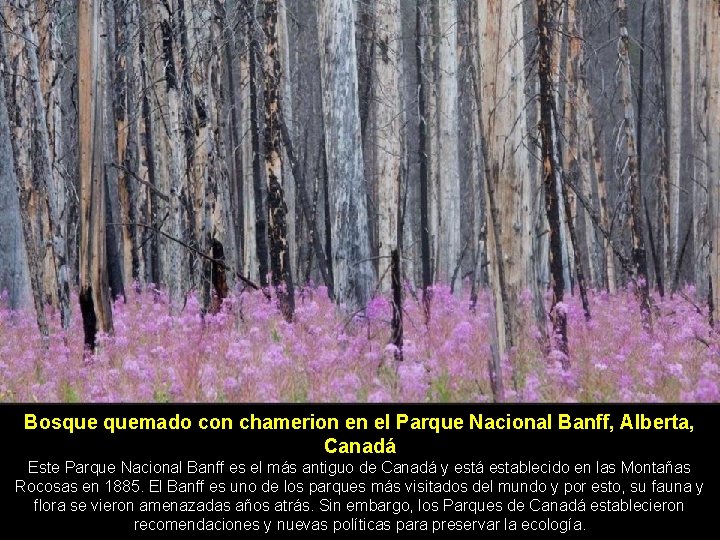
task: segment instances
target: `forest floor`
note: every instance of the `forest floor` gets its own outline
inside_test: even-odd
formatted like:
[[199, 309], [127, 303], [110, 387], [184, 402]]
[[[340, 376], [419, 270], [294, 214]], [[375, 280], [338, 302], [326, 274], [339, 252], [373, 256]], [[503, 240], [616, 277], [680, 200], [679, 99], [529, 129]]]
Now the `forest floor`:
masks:
[[[126, 301], [114, 304], [114, 336], [102, 336], [96, 356], [90, 361], [83, 360], [82, 328], [77, 303], [74, 307], [72, 328], [63, 333], [56, 313], [51, 314], [52, 332], [48, 341], [40, 338], [33, 314], [0, 309], [0, 402], [414, 402], [493, 401], [487, 362], [491, 358], [489, 327], [492, 315], [490, 296], [485, 292], [472, 312], [467, 297], [453, 297], [445, 286], [434, 288], [430, 323], [425, 325], [422, 307], [409, 293], [405, 301], [403, 362], [396, 362], [390, 339], [391, 304], [383, 297], [371, 301], [365, 317], [349, 320], [336, 309], [323, 288], [306, 289], [297, 295], [295, 323], [289, 324], [282, 319], [274, 302], [268, 302], [261, 293], [244, 293], [225, 302], [219, 314], [203, 316], [198, 302], [191, 297], [180, 315], [168, 316], [168, 304], [161, 293], [130, 291]], [[709, 329], [707, 316], [681, 295], [656, 300], [652, 332], [643, 330], [636, 299], [630, 291], [614, 294], [590, 293], [591, 321], [586, 321], [577, 297], [567, 302], [570, 369], [564, 370], [555, 352], [545, 357], [537, 339], [541, 333], [529, 323], [502, 369], [508, 402], [591, 402], [720, 401], [720, 337]]]

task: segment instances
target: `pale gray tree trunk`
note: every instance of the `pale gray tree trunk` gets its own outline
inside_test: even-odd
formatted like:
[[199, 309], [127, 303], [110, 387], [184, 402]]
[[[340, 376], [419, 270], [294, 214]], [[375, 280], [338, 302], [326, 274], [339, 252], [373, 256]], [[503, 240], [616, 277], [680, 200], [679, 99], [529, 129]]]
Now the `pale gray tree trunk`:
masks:
[[402, 146], [402, 113], [401, 88], [403, 55], [402, 51], [400, 2], [396, 0], [379, 0], [376, 4], [375, 24], [374, 84], [375, 130], [374, 151], [378, 201], [378, 229], [379, 261], [378, 268], [382, 292], [389, 292], [391, 284], [391, 254], [398, 246], [398, 224], [400, 200], [400, 186], [403, 151]]
[[243, 51], [239, 61], [240, 85], [239, 95], [240, 107], [240, 148], [243, 166], [242, 175], [242, 192], [244, 221], [243, 226], [244, 233], [243, 246], [243, 273], [247, 276], [257, 279], [259, 275], [259, 262], [256, 245], [256, 204], [253, 186], [253, 153], [251, 123], [250, 74], [250, 48], [252, 37], [246, 24], [242, 24], [240, 28], [243, 42], [241, 46]]
[[666, 63], [665, 98], [667, 126], [666, 131], [666, 153], [668, 162], [667, 195], [669, 213], [665, 236], [666, 246], [665, 257], [665, 288], [671, 288], [678, 262], [679, 244], [680, 175], [682, 119], [683, 86], [682, 82], [682, 15], [684, 2], [677, 0], [665, 0], [665, 55]]
[[[290, 48], [287, 6], [286, 0], [278, 0], [278, 44], [281, 56], [282, 69], [280, 87], [281, 96], [280, 101], [282, 112], [282, 118], [288, 125], [288, 130], [291, 135], [295, 133], [293, 118], [292, 73], [290, 59]], [[290, 260], [294, 268], [299, 268], [298, 249], [298, 242], [296, 238], [296, 221], [297, 217], [296, 204], [296, 180], [292, 175], [291, 167], [283, 167], [284, 177], [282, 181], [285, 201], [287, 208], [286, 220], [287, 230], [287, 238]], [[283, 147], [283, 163], [290, 163], [286, 151]]]
[[[606, 232], [610, 230], [610, 221], [608, 205], [608, 193], [605, 175], [605, 167], [594, 115], [591, 109], [588, 87], [583, 86], [583, 109], [587, 111], [587, 123], [586, 127], [590, 150], [592, 157], [594, 179], [598, 196], [600, 223]], [[605, 268], [605, 282], [606, 290], [611, 294], [616, 293], [616, 278], [614, 253], [608, 239], [603, 234], [603, 249]]]
[[[232, 147], [232, 139], [223, 135], [229, 132], [228, 125], [230, 118], [226, 112], [232, 95], [223, 89], [223, 49], [218, 47], [210, 47], [211, 52], [206, 83], [207, 87], [207, 106], [210, 124], [214, 127], [210, 140], [211, 144], [209, 151], [213, 156], [212, 169], [216, 179], [217, 201], [211, 216], [212, 230], [212, 237], [222, 243], [226, 260], [231, 267], [239, 270], [238, 261], [236, 223], [234, 215], [235, 201], [234, 177], [231, 173], [234, 160], [234, 151]], [[222, 42], [227, 37], [224, 31], [228, 19], [217, 20], [214, 11], [209, 10], [208, 17], [213, 23], [211, 29], [211, 43]], [[232, 271], [227, 273], [228, 286], [232, 287], [235, 281]]]
[[689, 24], [690, 64], [690, 79], [692, 86], [690, 96], [692, 101], [691, 110], [692, 117], [691, 126], [693, 137], [693, 175], [694, 179], [692, 191], [693, 201], [693, 241], [695, 252], [693, 264], [697, 298], [707, 299], [709, 279], [708, 269], [709, 243], [708, 225], [709, 221], [708, 192], [708, 172], [707, 137], [709, 133], [708, 104], [708, 41], [706, 35], [708, 21], [706, 10], [696, 2], [689, 2], [688, 7]]
[[706, 5], [707, 36], [709, 47], [707, 58], [708, 96], [708, 123], [711, 128], [708, 132], [707, 147], [709, 195], [711, 207], [710, 234], [711, 247], [710, 264], [710, 270], [713, 296], [712, 301], [717, 321], [717, 311], [720, 307], [720, 131], [718, 127], [720, 123], [720, 0], [713, 0]]
[[[65, 188], [58, 171], [53, 170], [53, 151], [48, 126], [54, 128], [57, 117], [56, 107], [46, 107], [46, 98], [42, 85], [50, 87], [57, 67], [52, 61], [40, 65], [36, 25], [47, 25], [53, 13], [40, 15], [37, 10], [42, 7], [26, 0], [17, 0], [3, 5], [3, 23], [8, 30], [4, 38], [7, 42], [5, 49], [6, 68], [12, 76], [6, 92], [14, 156], [15, 174], [20, 191], [20, 207], [35, 303], [40, 318], [43, 304], [47, 301], [60, 308], [63, 327], [68, 328], [70, 314], [66, 238], [60, 209], [64, 208]], [[40, 52], [50, 47], [46, 35]], [[40, 327], [46, 326], [39, 320]]]
[[61, 21], [60, 3], [44, 0], [38, 3], [37, 12], [40, 16], [36, 33], [28, 22], [26, 28], [30, 33], [28, 37], [38, 42], [37, 57], [39, 77], [39, 85], [35, 87], [36, 101], [39, 106], [44, 106], [45, 127], [39, 125], [42, 145], [47, 148], [44, 153], [48, 169], [48, 192], [53, 230], [52, 237], [54, 256], [54, 268], [58, 289], [58, 297], [64, 328], [68, 328], [70, 321], [70, 272], [68, 238], [68, 195], [61, 162], [63, 155], [62, 145], [64, 136], [59, 61], [62, 57], [62, 48], [60, 28]]
[[472, 237], [474, 258], [473, 265], [472, 302], [475, 303], [477, 299], [477, 288], [488, 281], [483, 277], [486, 272], [485, 262], [487, 249], [486, 244], [486, 202], [484, 198], [484, 184], [485, 180], [484, 173], [481, 168], [481, 139], [480, 127], [477, 117], [477, 111], [472, 111], [475, 118], [471, 119], [471, 132], [472, 138], [470, 171], [471, 175], [470, 181], [473, 204], [473, 218]]
[[426, 41], [425, 76], [427, 87], [425, 119], [427, 131], [427, 153], [429, 164], [428, 188], [429, 206], [429, 221], [428, 225], [430, 241], [432, 283], [438, 280], [438, 263], [440, 242], [439, 238], [440, 234], [440, 192], [439, 179], [440, 175], [439, 160], [439, 126], [438, 109], [439, 105], [438, 94], [439, 68], [438, 52], [439, 44], [439, 22], [438, 17], [439, 3], [428, 0], [426, 14]]
[[[188, 220], [194, 245], [203, 254], [210, 255], [214, 239], [222, 244], [225, 256], [225, 238], [220, 239], [217, 234], [223, 227], [221, 216], [221, 201], [218, 197], [218, 189], [221, 182], [214, 164], [221, 159], [215, 133], [218, 125], [215, 119], [216, 106], [213, 91], [213, 70], [219, 49], [212, 47], [213, 37], [214, 14], [208, 8], [208, 2], [192, 2], [188, 0], [178, 0], [179, 11], [174, 15], [178, 24], [179, 68], [182, 73], [179, 81], [181, 104], [181, 120], [185, 157], [183, 168], [186, 181], [187, 196], [192, 201], [188, 209]], [[209, 261], [192, 256], [191, 283], [197, 283], [202, 293], [203, 308], [215, 310], [226, 293], [225, 288], [213, 298], [213, 268]], [[233, 248], [228, 244], [228, 252]]]
[[438, 140], [439, 192], [439, 222], [437, 275], [440, 279], [449, 283], [452, 279], [459, 261], [461, 251], [460, 214], [460, 187], [458, 141], [458, 82], [457, 39], [458, 29], [457, 2], [453, 0], [439, 2], [439, 45], [438, 49], [439, 71], [437, 108], [439, 135]]
[[[567, 23], [568, 49], [566, 62], [565, 131], [567, 142], [565, 149], [563, 169], [569, 182], [577, 187], [588, 199], [593, 200], [592, 178], [589, 157], [590, 149], [587, 126], [591, 112], [585, 105], [587, 91], [584, 73], [584, 61], [582, 37], [582, 21], [578, 18], [577, 0], [567, 0]], [[587, 212], [582, 212], [584, 228], [582, 237], [583, 243], [582, 248], [577, 250], [583, 255], [583, 263], [588, 270], [589, 283], [597, 283], [596, 259], [596, 241], [593, 224]], [[569, 191], [574, 217], [577, 223], [577, 206], [573, 191]]]
[[[0, 51], [4, 66], [11, 78], [5, 78], [12, 83], [7, 85], [5, 98], [9, 120], [15, 177], [23, 236], [28, 265], [30, 283], [38, 327], [43, 337], [48, 335], [48, 325], [45, 313], [46, 293], [45, 278], [53, 278], [46, 270], [46, 247], [43, 242], [45, 232], [49, 230], [49, 214], [46, 201], [46, 185], [41, 178], [34, 174], [31, 152], [33, 135], [32, 120], [36, 115], [26, 50], [24, 37], [23, 20], [24, 6], [5, 4], [3, 12], [4, 22], [10, 30], [0, 37]], [[50, 290], [50, 299], [56, 290], [53, 286]]]
[[[171, 236], [177, 233], [176, 218], [170, 216], [179, 206], [179, 194], [171, 194], [171, 181], [177, 186], [178, 162], [179, 156], [176, 141], [179, 137], [179, 113], [177, 99], [177, 90], [169, 90], [167, 81], [170, 71], [177, 77], [172, 32], [168, 13], [158, 0], [141, 0], [141, 27], [146, 36], [144, 54], [146, 76], [143, 92], [147, 98], [147, 121], [145, 125], [149, 130], [146, 135], [148, 157], [152, 156], [152, 161], [148, 161], [148, 165], [152, 164], [152, 182], [158, 192], [168, 196], [163, 200], [156, 195], [151, 198], [151, 208], [154, 227]], [[153, 267], [152, 271], [157, 285], [164, 284], [177, 305], [180, 287], [179, 281], [183, 266], [172, 266], [169, 255], [173, 249], [174, 260], [180, 257], [180, 246], [172, 246], [173, 242], [162, 234], [154, 235], [154, 252], [151, 257]], [[171, 108], [171, 91], [176, 95]]]
[[[136, 128], [138, 133], [137, 176], [145, 182], [144, 188], [135, 199], [136, 220], [154, 227], [158, 227], [163, 216], [162, 207], [159, 201], [159, 179], [158, 174], [159, 158], [156, 154], [158, 147], [156, 136], [157, 130], [155, 123], [158, 115], [153, 112], [155, 107], [150, 88], [155, 88], [151, 53], [152, 33], [146, 28], [151, 14], [146, 8], [146, 0], [134, 0], [136, 17], [135, 27], [138, 35], [138, 47], [133, 49], [134, 65], [137, 71], [139, 103], [136, 115]], [[142, 258], [143, 275], [148, 283], [158, 286], [161, 282], [159, 252], [160, 244], [158, 235], [143, 228], [135, 228], [135, 236], [142, 234], [144, 239], [140, 241], [143, 251], [137, 255]]]
[[618, 0], [617, 4], [620, 29], [620, 38], [618, 43], [619, 71], [624, 118], [623, 126], [625, 133], [625, 140], [628, 164], [629, 186], [629, 219], [633, 256], [633, 274], [636, 284], [644, 328], [650, 329], [652, 319], [650, 310], [649, 289], [646, 254], [644, 239], [644, 223], [642, 217], [642, 205], [641, 201], [642, 191], [641, 179], [638, 168], [638, 158], [635, 137], [636, 129], [633, 99], [630, 57], [629, 53], [628, 14], [625, 0]]
[[[168, 133], [169, 153], [168, 167], [169, 179], [169, 215], [167, 223], [167, 233], [172, 239], [183, 240], [186, 221], [182, 198], [190, 195], [187, 191], [184, 143], [182, 133], [183, 126], [181, 96], [181, 67], [179, 63], [179, 37], [177, 33], [177, 22], [170, 20], [169, 15], [165, 15], [163, 19], [164, 58], [165, 72], [164, 76], [167, 95], [167, 115], [165, 119]], [[171, 314], [177, 314], [183, 307], [188, 286], [187, 255], [182, 245], [169, 238], [164, 247], [165, 261], [165, 278], [168, 290]], [[176, 4], [185, 0], [176, 0], [172, 4]]]
[[[5, 77], [0, 77], [0, 210], [0, 254], [0, 293], [7, 292], [10, 309], [28, 307], [31, 302], [31, 295], [27, 256], [25, 248], [16, 181], [9, 119], [5, 94]], [[6, 73], [4, 49], [0, 35], [0, 72]]]
[[138, 129], [136, 119], [140, 117], [136, 106], [139, 96], [135, 86], [137, 73], [134, 63], [135, 57], [133, 50], [136, 42], [131, 30], [137, 19], [137, 6], [134, 0], [124, 0], [115, 7], [115, 53], [112, 59], [115, 70], [115, 76], [111, 86], [114, 92], [114, 120], [116, 139], [114, 162], [110, 167], [117, 170], [118, 212], [118, 223], [117, 228], [121, 250], [119, 254], [124, 282], [129, 283], [138, 278], [139, 261], [137, 255], [136, 227], [131, 224], [136, 220], [135, 203], [137, 191], [141, 187], [131, 175], [140, 171], [137, 157]]
[[367, 186], [364, 181], [359, 110], [354, 11], [352, 0], [320, 0], [318, 4], [318, 32], [320, 45], [322, 97], [328, 174], [331, 222], [334, 234], [332, 240], [332, 261], [335, 297], [337, 301], [351, 311], [362, 309], [370, 298], [375, 281], [374, 266], [371, 261], [366, 201]]
[[[28, 66], [34, 106], [33, 110], [37, 118], [35, 124], [33, 162], [34, 173], [38, 178], [47, 197], [49, 208], [47, 227], [43, 232], [43, 237], [46, 241], [45, 268], [45, 283], [54, 303], [59, 306], [63, 328], [67, 329], [70, 324], [70, 290], [68, 260], [66, 216], [66, 189], [59, 170], [54, 170], [53, 164], [52, 149], [57, 147], [57, 141], [53, 136], [52, 146], [48, 123], [53, 130], [54, 137], [61, 128], [59, 106], [57, 91], [50, 93], [51, 80], [55, 78], [57, 67], [53, 61], [44, 66], [42, 76], [38, 56], [38, 50], [34, 45], [38, 40], [31, 23], [30, 6], [26, 4], [23, 13], [23, 39], [30, 45], [26, 45]], [[48, 86], [46, 90], [51, 99], [50, 107], [46, 106], [45, 94], [40, 82], [45, 80]], [[55, 55], [50, 53], [51, 58]]]
[[[532, 216], [532, 185], [530, 177], [529, 156], [526, 143], [527, 129], [525, 113], [525, 61], [523, 48], [519, 43], [523, 35], [523, 7], [521, 1], [477, 0], [479, 48], [479, 81], [487, 162], [485, 168], [491, 174], [485, 183], [492, 182], [497, 215], [488, 211], [487, 242], [489, 280], [493, 293], [499, 336], [498, 343], [500, 355], [506, 354], [515, 343], [520, 325], [520, 312], [518, 308], [521, 292], [528, 287], [534, 288], [532, 254], [533, 239]], [[504, 274], [506, 291], [501, 291], [500, 272]], [[496, 231], [501, 235], [495, 240]]]

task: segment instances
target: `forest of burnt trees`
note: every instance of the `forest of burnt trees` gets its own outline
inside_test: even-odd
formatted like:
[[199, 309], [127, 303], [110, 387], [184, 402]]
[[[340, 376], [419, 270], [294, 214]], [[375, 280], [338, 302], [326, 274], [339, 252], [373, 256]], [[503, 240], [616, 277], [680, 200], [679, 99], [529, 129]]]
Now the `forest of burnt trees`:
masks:
[[[456, 292], [469, 288], [472, 302], [484, 287], [493, 293], [495, 361], [513, 347], [520, 327], [520, 298], [529, 290], [537, 322], [551, 320], [548, 347], [568, 352], [564, 298], [578, 294], [590, 319], [587, 290], [635, 290], [638, 316], [651, 329], [654, 317], [651, 295], [681, 295], [712, 318], [720, 297], [720, 185], [720, 0], [116, 0], [0, 0], [0, 290], [7, 290], [10, 307], [34, 309], [40, 332], [47, 333], [46, 311], [51, 304], [67, 328], [72, 317], [83, 317], [86, 347], [94, 348], [96, 331], [112, 332], [112, 303], [132, 288], [153, 284], [168, 292], [170, 314], [180, 313], [190, 293], [210, 312], [235, 288], [258, 288], [275, 297], [286, 320], [292, 321], [296, 288], [322, 284], [347, 313], [358, 313], [374, 295], [393, 294], [395, 339], [402, 343], [402, 288], [424, 299], [426, 317], [432, 317], [431, 284], [446, 283]], [[74, 291], [79, 294], [80, 314], [71, 309]]]

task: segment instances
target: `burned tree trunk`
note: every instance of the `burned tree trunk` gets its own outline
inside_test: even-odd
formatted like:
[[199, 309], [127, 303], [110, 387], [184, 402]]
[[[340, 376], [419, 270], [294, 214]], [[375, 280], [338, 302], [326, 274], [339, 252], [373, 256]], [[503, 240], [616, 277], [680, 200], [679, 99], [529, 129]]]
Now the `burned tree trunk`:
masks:
[[[253, 140], [251, 134], [251, 109], [250, 60], [253, 49], [251, 36], [254, 29], [253, 24], [244, 24], [240, 26], [239, 37], [239, 47], [242, 52], [239, 59], [238, 73], [239, 85], [238, 99], [239, 111], [239, 135], [242, 172], [239, 190], [242, 194], [243, 214], [242, 231], [243, 272], [250, 276], [257, 276], [259, 265], [257, 257], [256, 206], [253, 175], [254, 153]], [[249, 11], [244, 15], [249, 18]]]
[[400, 184], [403, 153], [403, 122], [401, 94], [402, 90], [402, 68], [403, 62], [401, 32], [401, 10], [399, 0], [383, 1], [375, 3], [375, 37], [377, 50], [374, 55], [374, 98], [373, 102], [374, 112], [373, 132], [374, 138], [374, 174], [377, 178], [378, 222], [378, 271], [381, 291], [386, 292], [391, 288], [391, 281], [388, 269], [392, 253], [399, 245], [399, 228]]
[[[0, 251], [4, 256], [0, 258], [0, 290], [6, 290], [9, 295], [9, 308], [18, 309], [29, 303], [31, 295], [30, 278], [27, 255], [23, 233], [23, 222], [18, 196], [10, 125], [6, 100], [4, 77], [0, 77], [0, 206], [3, 210], [0, 214]], [[4, 53], [3, 38], [0, 32], [0, 72], [5, 72], [7, 60]], [[39, 327], [43, 326], [38, 317]], [[39, 307], [42, 311], [42, 301]]]
[[209, 311], [212, 313], [217, 313], [221, 307], [223, 299], [227, 298], [229, 291], [226, 270], [226, 261], [223, 244], [214, 238], [211, 243], [211, 252], [212, 260], [209, 266], [210, 272], [209, 280], [212, 285], [214, 293], [210, 303], [210, 307]]
[[41, 62], [39, 56], [44, 52], [49, 56], [48, 45], [51, 35], [44, 35], [39, 47], [35, 45], [38, 41], [37, 27], [42, 24], [46, 34], [53, 34], [46, 26], [53, 15], [46, 5], [20, 0], [6, 2], [2, 12], [4, 31], [2, 47], [3, 72], [13, 75], [5, 79], [9, 134], [8, 141], [12, 148], [12, 162], [20, 201], [20, 213], [26, 253], [29, 262], [30, 280], [40, 328], [46, 335], [47, 329], [42, 312], [47, 301], [59, 308], [64, 329], [69, 326], [70, 310], [66, 239], [61, 213], [64, 208], [65, 190], [60, 175], [53, 172], [53, 152], [49, 126], [54, 128], [59, 116], [54, 107], [51, 115], [45, 104], [56, 93], [49, 93], [57, 67], [53, 61]]
[[427, 16], [427, 5], [425, 0], [417, 0], [416, 11], [416, 64], [418, 84], [418, 109], [419, 147], [420, 201], [420, 228], [423, 302], [426, 324], [430, 320], [430, 287], [432, 283], [431, 253], [430, 240], [430, 229], [428, 212], [430, 179], [428, 167], [428, 146], [427, 93], [425, 73], [425, 36], [428, 32], [427, 26], [424, 22]]
[[[707, 56], [708, 104], [708, 124], [715, 127], [709, 130], [707, 142], [709, 199], [711, 207], [709, 223], [710, 245], [710, 255], [709, 270], [711, 278], [711, 285], [709, 293], [710, 303], [717, 310], [720, 306], [720, 131], [717, 127], [720, 123], [720, 0], [713, 0], [707, 7], [707, 28], [706, 33], [709, 43]], [[714, 313], [715, 320], [718, 320], [717, 313]]]
[[39, 31], [35, 32], [28, 9], [24, 14], [24, 39], [29, 43], [37, 42], [39, 36], [41, 46], [37, 49], [33, 46], [27, 46], [28, 65], [32, 82], [32, 90], [36, 117], [35, 123], [36, 149], [34, 159], [36, 174], [41, 177], [45, 187], [49, 209], [48, 229], [49, 253], [45, 259], [50, 261], [52, 278], [47, 281], [57, 288], [53, 293], [60, 308], [62, 327], [67, 330], [70, 325], [70, 283], [69, 252], [67, 242], [67, 190], [58, 166], [60, 161], [62, 138], [62, 116], [57, 78], [59, 78], [58, 59], [61, 55], [57, 19], [59, 15], [58, 6], [43, 2], [36, 7], [45, 12], [39, 23]]
[[618, 50], [620, 65], [621, 91], [622, 101], [624, 108], [624, 125], [627, 149], [628, 169], [630, 177], [630, 225], [633, 251], [633, 269], [640, 305], [643, 324], [648, 330], [651, 325], [651, 317], [649, 295], [649, 284], [647, 278], [647, 265], [642, 216], [641, 195], [641, 180], [637, 165], [637, 152], [635, 144], [635, 117], [632, 99], [631, 76], [629, 52], [629, 38], [627, 26], [628, 19], [627, 8], [624, 0], [618, 0], [618, 12], [620, 27], [620, 38], [618, 46]]
[[116, 55], [117, 51], [116, 34], [116, 9], [123, 8], [121, 4], [114, 2], [103, 4], [103, 10], [101, 35], [104, 39], [102, 51], [103, 59], [101, 75], [104, 79], [103, 86], [103, 116], [103, 126], [105, 130], [103, 137], [103, 158], [105, 183], [106, 225], [106, 248], [109, 285], [112, 302], [125, 297], [123, 267], [121, 256], [124, 252], [122, 228], [119, 224], [122, 222], [120, 201], [119, 173], [122, 169], [115, 165], [123, 162], [118, 156], [119, 152], [126, 143], [126, 135], [121, 125], [116, 124], [116, 116], [121, 108], [120, 97], [117, 92], [119, 84], [116, 80]]
[[690, 34], [690, 79], [692, 87], [691, 128], [693, 139], [693, 153], [695, 157], [692, 168], [693, 172], [692, 196], [693, 218], [693, 235], [694, 257], [692, 263], [695, 279], [696, 297], [706, 299], [708, 292], [708, 281], [709, 244], [708, 225], [709, 221], [707, 136], [709, 132], [708, 113], [707, 56], [708, 52], [707, 21], [704, 7], [697, 3], [690, 3], [688, 7]]
[[[278, 0], [278, 45], [280, 50], [282, 67], [279, 84], [281, 93], [281, 109], [283, 121], [290, 124], [289, 129], [294, 131], [295, 125], [292, 104], [292, 86], [293, 74], [290, 59], [291, 46], [290, 29], [288, 22], [287, 0]], [[286, 217], [287, 225], [287, 240], [291, 267], [298, 268], [300, 261], [298, 256], [297, 223], [298, 212], [296, 205], [298, 199], [297, 188], [297, 181], [292, 167], [286, 167], [282, 183], [287, 211]], [[290, 163], [290, 159], [285, 148], [283, 148], [283, 159], [284, 163]]]
[[[187, 225], [185, 200], [188, 195], [186, 177], [186, 162], [187, 156], [184, 138], [184, 113], [182, 109], [181, 80], [184, 71], [180, 59], [179, 13], [175, 10], [161, 19], [162, 41], [162, 48], [167, 105], [166, 129], [168, 133], [169, 154], [167, 164], [169, 179], [168, 231], [171, 239], [184, 239]], [[164, 260], [163, 271], [167, 284], [171, 314], [178, 314], [184, 305], [185, 296], [189, 289], [189, 266], [186, 250], [179, 242], [168, 239], [164, 246]]]
[[438, 166], [439, 216], [437, 276], [453, 286], [453, 277], [460, 262], [461, 252], [460, 203], [461, 194], [460, 187], [458, 141], [458, 82], [457, 39], [458, 31], [457, 0], [445, 0], [438, 3], [439, 40], [438, 53], [440, 66], [439, 71], [437, 106], [438, 128]]
[[[475, 49], [476, 96], [483, 143], [486, 175], [485, 187], [488, 210], [486, 214], [488, 275], [493, 295], [498, 336], [498, 355], [502, 359], [517, 342], [518, 331], [523, 325], [520, 300], [523, 290], [529, 288], [538, 299], [541, 295], [535, 279], [536, 262], [533, 258], [534, 230], [532, 226], [532, 209], [535, 190], [531, 179], [528, 147], [525, 141], [528, 135], [525, 111], [525, 60], [524, 47], [518, 45], [522, 40], [524, 22], [522, 1], [476, 0], [477, 42]], [[545, 315], [537, 320], [538, 326], [545, 327], [547, 323]]]
[[550, 0], [538, 0], [538, 33], [539, 37], [538, 68], [540, 87], [540, 122], [539, 129], [542, 139], [542, 155], [545, 191], [545, 204], [550, 234], [549, 238], [550, 246], [549, 258], [553, 295], [550, 315], [553, 325], [553, 333], [560, 351], [567, 357], [568, 353], [567, 320], [565, 308], [558, 305], [562, 305], [565, 287], [562, 259], [560, 203], [556, 186], [563, 184], [560, 151], [560, 145], [555, 113], [556, 107], [553, 80], [552, 56], [553, 34], [556, 30], [555, 9]]
[[278, 7], [278, 0], [265, 0], [264, 24], [266, 37], [266, 46], [264, 80], [265, 114], [265, 132], [264, 136], [265, 162], [268, 196], [268, 234], [272, 283], [275, 288], [281, 312], [288, 322], [292, 321], [294, 314], [294, 292], [290, 260], [290, 253], [287, 236], [287, 206], [284, 200], [282, 154], [280, 122], [280, 103], [279, 86], [281, 79], [281, 68], [277, 29]]
[[665, 271], [664, 282], [666, 287], [671, 287], [678, 263], [678, 256], [680, 247], [679, 224], [681, 169], [681, 148], [683, 87], [682, 15], [683, 7], [681, 2], [674, 0], [665, 0], [664, 22], [665, 36], [665, 76], [666, 138], [666, 154], [668, 166], [667, 171], [666, 195], [668, 203], [668, 219], [665, 235]]
[[403, 361], [403, 296], [401, 274], [401, 266], [400, 257], [398, 249], [394, 249], [391, 254], [391, 278], [393, 315], [391, 324], [392, 332], [391, 341], [395, 348], [394, 355], [396, 361]]
[[105, 228], [105, 187], [102, 158], [103, 154], [103, 94], [101, 70], [102, 62], [100, 39], [101, 21], [101, 3], [97, 0], [81, 0], [78, 7], [78, 64], [80, 168], [80, 303], [85, 334], [85, 350], [91, 353], [95, 350], [97, 331], [112, 332], [113, 324], [108, 288]]
[[116, 167], [120, 167], [117, 177], [119, 220], [123, 224], [118, 226], [121, 249], [120, 256], [124, 281], [131, 284], [133, 280], [140, 280], [141, 261], [138, 255], [138, 241], [136, 227], [131, 224], [139, 221], [136, 210], [141, 186], [136, 184], [132, 175], [141, 168], [138, 158], [137, 104], [139, 100], [137, 89], [137, 66], [134, 62], [138, 41], [132, 38], [133, 26], [137, 24], [137, 4], [129, 0], [123, 0], [115, 8], [115, 40], [113, 93], [116, 142], [114, 157]]
[[[152, 74], [148, 68], [149, 59], [148, 42], [143, 26], [144, 20], [139, 24], [140, 39], [140, 49], [139, 54], [142, 79], [142, 121], [140, 129], [142, 136], [142, 142], [140, 156], [140, 162], [146, 164], [148, 182], [150, 186], [157, 187], [160, 183], [160, 177], [158, 169], [160, 164], [160, 156], [156, 155], [158, 147], [154, 139], [154, 134], [156, 130], [156, 121], [152, 112], [151, 103], [149, 96], [152, 83]], [[147, 239], [148, 247], [145, 251], [146, 274], [152, 283], [159, 285], [161, 281], [160, 242], [158, 236], [154, 234]], [[158, 194], [156, 190], [152, 189], [149, 194], [148, 206], [148, 215], [152, 218], [152, 222], [155, 227], [160, 225], [162, 217]]]
[[[293, 173], [293, 179], [297, 187], [296, 191], [302, 213], [309, 230], [310, 241], [312, 245], [312, 252], [317, 257], [318, 265], [322, 279], [328, 288], [329, 297], [333, 299], [333, 293], [331, 269], [328, 262], [329, 249], [324, 251], [317, 225], [314, 218], [313, 205], [311, 205], [307, 195], [305, 178], [297, 159], [287, 126], [284, 121], [284, 117], [280, 119], [280, 128], [284, 150]], [[324, 143], [321, 143], [321, 152], [319, 152], [324, 162]]]
[[[568, 0], [567, 9], [568, 52], [566, 66], [565, 129], [567, 136], [567, 146], [564, 155], [564, 171], [570, 185], [577, 185], [589, 198], [593, 198], [593, 187], [592, 183], [589, 132], [587, 125], [592, 112], [585, 102], [587, 91], [583, 65], [584, 61], [581, 17], [578, 17], [577, 0]], [[577, 226], [579, 246], [572, 239], [577, 267], [578, 257], [582, 259], [583, 268], [587, 268], [590, 284], [598, 284], [599, 268], [596, 246], [595, 231], [587, 212], [576, 212], [576, 205], [573, 205], [573, 226]], [[582, 216], [584, 227], [579, 226], [578, 216]], [[574, 193], [567, 194], [575, 201]]]
[[370, 298], [375, 280], [374, 266], [371, 261], [367, 211], [367, 192], [364, 178], [359, 111], [358, 80], [355, 41], [355, 18], [353, 2], [349, 0], [323, 0], [317, 3], [318, 27], [318, 37], [320, 44], [322, 101], [328, 174], [328, 188], [332, 226], [334, 234], [332, 245], [333, 282], [336, 301], [344, 305], [348, 311], [353, 312], [363, 309]]
[[249, 54], [250, 117], [250, 123], [252, 151], [252, 174], [255, 220], [255, 229], [256, 251], [259, 269], [259, 280], [262, 287], [266, 288], [268, 284], [268, 261], [267, 226], [264, 205], [262, 185], [262, 174], [260, 140], [260, 98], [258, 94], [258, 80], [260, 76], [257, 56], [259, 46], [255, 26], [256, 22], [254, 12], [248, 11]]
[[[504, 271], [504, 265], [498, 264], [497, 269], [496, 281], [500, 286], [500, 290], [495, 292], [494, 315], [491, 327], [491, 357], [488, 361], [492, 390], [495, 401], [504, 401], [504, 389], [502, 371], [502, 349], [511, 344], [502, 342], [503, 337], [507, 340], [512, 334], [512, 320], [510, 316], [508, 293]], [[477, 139], [479, 150], [485, 164], [484, 179], [485, 200], [487, 209], [486, 214], [486, 228], [493, 227], [487, 236], [486, 245], [492, 240], [495, 253], [501, 253], [499, 222], [499, 212], [496, 204], [495, 189], [497, 170], [490, 170], [487, 148], [483, 134], [485, 130], [483, 117], [482, 104], [475, 73], [473, 70], [473, 82], [478, 118], [477, 123], [479, 131]]]

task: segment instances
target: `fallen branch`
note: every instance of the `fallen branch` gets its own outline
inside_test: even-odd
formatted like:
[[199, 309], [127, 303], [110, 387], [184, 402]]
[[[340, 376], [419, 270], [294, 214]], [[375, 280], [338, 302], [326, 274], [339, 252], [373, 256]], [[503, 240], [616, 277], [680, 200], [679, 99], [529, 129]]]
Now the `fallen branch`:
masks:
[[136, 222], [125, 222], [121, 223], [109, 223], [109, 225], [122, 226], [136, 226], [144, 228], [162, 236], [171, 241], [175, 242], [190, 251], [194, 253], [203, 259], [215, 264], [224, 270], [232, 273], [237, 278], [245, 284], [255, 290], [263, 290], [266, 297], [270, 297], [269, 292], [222, 261], [206, 254], [194, 247], [181, 240], [176, 238], [153, 226], [148, 224]]

